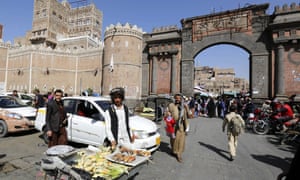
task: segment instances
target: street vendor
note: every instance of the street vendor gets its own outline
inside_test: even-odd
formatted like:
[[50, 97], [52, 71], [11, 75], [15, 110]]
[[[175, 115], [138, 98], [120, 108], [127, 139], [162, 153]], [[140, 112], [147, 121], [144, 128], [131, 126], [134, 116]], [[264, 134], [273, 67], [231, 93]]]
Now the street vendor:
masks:
[[112, 103], [111, 105], [106, 112], [105, 116], [106, 126], [106, 132], [108, 141], [109, 141], [112, 148], [116, 147], [116, 145], [120, 145], [125, 146], [129, 148], [131, 148], [134, 141], [134, 136], [129, 126], [129, 114], [128, 107], [124, 104], [123, 103], [125, 96], [125, 92], [124, 88], [118, 87], [111, 90], [110, 95]]

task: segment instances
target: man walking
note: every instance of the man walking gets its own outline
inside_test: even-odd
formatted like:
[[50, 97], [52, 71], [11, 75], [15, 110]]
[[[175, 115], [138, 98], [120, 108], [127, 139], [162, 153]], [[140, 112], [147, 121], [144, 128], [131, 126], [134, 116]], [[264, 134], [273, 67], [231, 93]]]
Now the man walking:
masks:
[[187, 121], [188, 115], [188, 108], [186, 104], [185, 106], [183, 102], [182, 95], [180, 94], [175, 94], [174, 96], [175, 102], [168, 105], [168, 108], [171, 113], [172, 117], [174, 118], [176, 122], [175, 129], [175, 139], [172, 147], [172, 144], [171, 147], [174, 154], [176, 154], [176, 155], [178, 162], [182, 162], [182, 154], [184, 150], [185, 146], [186, 132], [188, 125], [188, 119]]
[[[224, 133], [226, 125], [227, 127], [228, 144], [230, 155], [230, 160], [233, 161], [236, 156], [237, 140], [238, 137], [240, 133], [245, 126], [245, 125], [244, 121], [240, 115], [236, 113], [237, 109], [236, 105], [233, 105], [229, 107], [230, 113], [227, 114], [223, 122], [222, 129]], [[239, 130], [236, 130], [236, 128], [239, 128]]]

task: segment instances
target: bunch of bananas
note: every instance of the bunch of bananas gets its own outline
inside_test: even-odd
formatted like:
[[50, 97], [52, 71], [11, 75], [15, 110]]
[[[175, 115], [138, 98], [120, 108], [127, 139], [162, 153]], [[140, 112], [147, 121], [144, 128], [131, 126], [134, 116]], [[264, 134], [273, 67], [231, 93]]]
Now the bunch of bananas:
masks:
[[111, 152], [110, 149], [100, 148], [100, 151], [92, 154], [85, 153], [87, 152], [83, 150], [78, 152], [79, 158], [76, 165], [74, 165], [75, 168], [82, 169], [88, 172], [93, 175], [93, 178], [101, 177], [107, 179], [115, 179], [122, 175], [122, 174], [126, 173], [128, 174], [129, 167], [124, 165], [118, 164], [109, 161], [104, 157], [112, 153]]

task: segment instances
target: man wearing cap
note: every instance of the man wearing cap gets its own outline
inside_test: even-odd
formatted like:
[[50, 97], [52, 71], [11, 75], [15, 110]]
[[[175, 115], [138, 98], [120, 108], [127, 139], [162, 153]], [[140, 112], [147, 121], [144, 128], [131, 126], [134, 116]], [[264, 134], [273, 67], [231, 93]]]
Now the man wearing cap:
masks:
[[129, 114], [128, 107], [124, 104], [123, 103], [125, 95], [125, 92], [123, 88], [119, 87], [118, 87], [111, 90], [110, 95], [112, 103], [111, 105], [106, 112], [105, 116], [106, 122], [106, 127], [107, 137], [113, 148], [118, 144], [121, 145], [128, 146], [130, 147], [134, 140], [134, 138], [133, 134], [130, 129], [129, 124]]

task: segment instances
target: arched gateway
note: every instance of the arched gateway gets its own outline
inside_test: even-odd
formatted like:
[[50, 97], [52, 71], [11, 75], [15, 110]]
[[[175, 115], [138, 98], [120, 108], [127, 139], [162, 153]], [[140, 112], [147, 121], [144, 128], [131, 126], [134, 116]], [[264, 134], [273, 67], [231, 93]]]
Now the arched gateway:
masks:
[[[300, 36], [300, 7], [294, 3], [290, 6], [276, 7], [273, 15], [267, 15], [266, 10], [270, 4], [252, 5], [246, 7], [223, 12], [183, 19], [181, 20], [182, 28], [181, 30], [170, 28], [164, 31], [155, 32], [144, 36], [146, 46], [143, 59], [143, 76], [149, 68], [148, 76], [143, 77], [144, 82], [148, 82], [149, 86], [142, 87], [144, 94], [152, 94], [181, 92], [186, 95], [192, 95], [194, 83], [194, 59], [200, 52], [208, 47], [220, 44], [231, 44], [242, 48], [249, 53], [250, 71], [250, 88], [253, 99], [264, 99], [276, 96], [281, 97], [286, 97], [292, 94], [299, 94], [300, 80], [300, 67], [297, 66], [300, 64], [299, 42]], [[171, 82], [167, 86], [162, 84], [158, 79], [162, 74], [169, 75], [165, 82]], [[162, 66], [164, 71], [159, 72]]]

